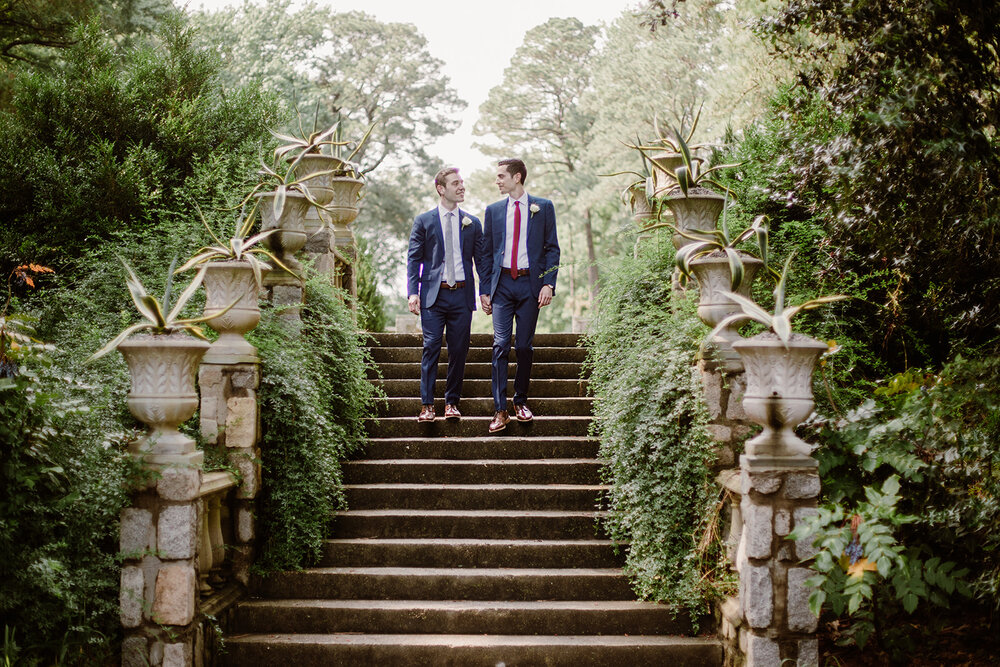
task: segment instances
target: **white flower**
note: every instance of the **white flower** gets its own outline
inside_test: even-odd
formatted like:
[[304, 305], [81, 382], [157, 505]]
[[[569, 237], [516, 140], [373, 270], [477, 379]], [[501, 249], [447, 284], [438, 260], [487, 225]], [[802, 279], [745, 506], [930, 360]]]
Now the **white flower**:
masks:
[[540, 210], [540, 207], [536, 204], [531, 204], [529, 208], [530, 211], [532, 215], [536, 213]]
[[472, 222], [471, 218], [467, 217], [463, 217], [461, 221], [461, 224], [463, 228], [468, 226], [473, 223]]

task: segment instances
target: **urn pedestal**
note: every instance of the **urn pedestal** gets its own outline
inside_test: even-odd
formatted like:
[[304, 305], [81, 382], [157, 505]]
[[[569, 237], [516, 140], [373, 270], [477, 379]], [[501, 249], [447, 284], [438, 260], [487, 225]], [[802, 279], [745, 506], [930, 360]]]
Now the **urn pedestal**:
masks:
[[[208, 325], [220, 334], [204, 357], [205, 362], [230, 364], [237, 363], [254, 363], [259, 361], [256, 349], [243, 336], [254, 329], [260, 321], [260, 312], [258, 298], [258, 286], [250, 263], [240, 261], [207, 263], [204, 281], [207, 297], [204, 315], [210, 316], [216, 313], [225, 312], [207, 321]], [[271, 268], [265, 264], [261, 273], [267, 275]], [[228, 306], [235, 302], [234, 306], [225, 311]]]
[[821, 354], [829, 348], [824, 342], [794, 333], [786, 346], [774, 333], [767, 332], [733, 343], [733, 347], [741, 357], [746, 371], [746, 390], [743, 401], [744, 410], [750, 419], [763, 427], [763, 431], [746, 443], [746, 459], [751, 466], [764, 467], [815, 467], [816, 461], [811, 457], [812, 447], [794, 434], [794, 428], [812, 413], [814, 405], [811, 383], [812, 371]]
[[[275, 193], [265, 193], [258, 195], [261, 199], [262, 225], [261, 230], [266, 231], [274, 229], [279, 230], [264, 239], [265, 246], [273, 252], [279, 261], [296, 273], [302, 270], [302, 264], [295, 258], [295, 254], [305, 245], [307, 237], [304, 221], [306, 213], [311, 204], [304, 194], [288, 191], [280, 217], [275, 216], [274, 203]], [[272, 278], [288, 276], [286, 272], [277, 268], [271, 275]]]
[[[687, 197], [679, 190], [672, 191], [666, 198], [665, 202], [676, 219], [675, 227], [684, 231], [712, 231], [716, 229], [718, 218], [722, 211], [725, 201], [725, 197], [705, 188], [696, 187], [689, 189]], [[671, 239], [676, 249], [694, 242], [675, 233]]]
[[199, 399], [195, 384], [195, 378], [201, 359], [209, 348], [209, 343], [185, 334], [140, 335], [127, 339], [118, 346], [128, 365], [131, 376], [131, 389], [126, 400], [131, 414], [149, 427], [147, 433], [129, 445], [130, 452], [150, 465], [157, 466], [175, 464], [197, 465], [203, 461], [203, 453], [196, 450], [195, 441], [178, 430], [178, 426], [192, 417], [198, 407]]
[[[741, 312], [739, 306], [724, 294], [732, 289], [731, 269], [725, 253], [719, 251], [718, 256], [714, 253], [691, 260], [691, 269], [698, 283], [699, 295], [698, 316], [704, 323], [713, 328], [730, 315]], [[714, 356], [721, 362], [722, 370], [729, 372], [739, 372], [743, 370], [743, 364], [739, 354], [733, 348], [733, 343], [742, 340], [737, 330], [750, 319], [744, 318], [729, 324], [711, 339], [703, 342], [701, 348], [702, 357], [710, 361]], [[749, 298], [752, 284], [763, 262], [757, 258], [742, 254], [744, 274], [736, 293]]]

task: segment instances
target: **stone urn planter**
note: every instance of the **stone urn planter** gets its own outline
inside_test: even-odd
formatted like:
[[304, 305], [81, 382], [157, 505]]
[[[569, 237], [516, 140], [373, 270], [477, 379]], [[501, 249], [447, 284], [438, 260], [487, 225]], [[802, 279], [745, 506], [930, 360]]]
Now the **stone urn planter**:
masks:
[[773, 332], [765, 332], [751, 338], [735, 342], [733, 346], [742, 359], [746, 372], [746, 390], [743, 402], [744, 410], [750, 419], [763, 427], [763, 431], [745, 444], [747, 457], [767, 464], [786, 465], [801, 465], [805, 462], [816, 462], [810, 456], [813, 447], [794, 434], [794, 428], [812, 412], [814, 404], [811, 382], [812, 372], [818, 359], [829, 347], [823, 342], [800, 334], [793, 334], [786, 346]]
[[178, 426], [192, 417], [199, 404], [199, 398], [195, 386], [195, 377], [201, 359], [209, 348], [209, 343], [182, 333], [165, 335], [136, 335], [120, 343], [118, 347], [125, 359], [131, 375], [131, 388], [127, 401], [130, 413], [150, 428], [146, 434], [130, 444], [130, 452], [152, 464], [168, 464], [173, 463], [200, 464], [204, 455], [196, 450], [194, 440], [178, 431]]
[[[709, 189], [699, 187], [695, 187], [690, 189], [686, 197], [679, 189], [670, 192], [665, 199], [666, 204], [675, 217], [675, 225], [679, 230], [711, 231], [717, 229], [717, 223], [725, 202], [725, 197]], [[678, 234], [673, 234], [672, 239], [673, 245], [678, 249], [693, 242]]]
[[346, 176], [332, 177], [330, 182], [332, 193], [331, 199], [326, 203], [324, 213], [335, 227], [349, 225], [357, 218], [359, 210], [359, 195], [364, 184], [363, 180]]
[[293, 256], [305, 245], [307, 238], [304, 221], [307, 212], [311, 204], [304, 194], [288, 191], [280, 219], [275, 217], [274, 204], [274, 192], [255, 195], [261, 198], [262, 231], [277, 229], [278, 231], [264, 239], [265, 246], [274, 253], [278, 260], [295, 272], [300, 272], [303, 265]]
[[[699, 303], [697, 311], [699, 318], [706, 324], [713, 328], [729, 316], [741, 312], [740, 307], [724, 294], [732, 288], [731, 270], [726, 254], [720, 250], [691, 260], [690, 265], [699, 287]], [[734, 320], [716, 334], [713, 338], [702, 343], [701, 353], [707, 358], [714, 356], [719, 357], [725, 371], [732, 372], [743, 371], [743, 364], [739, 355], [733, 348], [734, 343], [742, 340], [738, 332], [739, 327], [751, 319], [747, 317], [740, 320]], [[764, 262], [746, 253], [740, 253], [744, 268], [744, 275], [736, 293], [749, 298], [752, 284]]]
[[307, 153], [300, 156], [295, 172], [303, 177], [309, 174], [321, 174], [303, 181], [311, 196], [316, 203], [324, 206], [330, 202], [334, 195], [331, 180], [336, 170], [342, 168], [343, 160], [331, 155], [316, 153]]
[[[255, 328], [261, 319], [258, 298], [258, 286], [250, 263], [245, 261], [224, 261], [207, 263], [204, 283], [206, 290], [205, 316], [222, 313], [205, 322], [220, 335], [205, 355], [205, 360], [215, 363], [245, 363], [258, 361], [256, 348], [246, 341], [244, 335]], [[262, 274], [266, 275], [271, 269], [266, 263], [262, 268]], [[235, 302], [229, 310], [225, 309]]]
[[646, 227], [651, 222], [657, 219], [647, 196], [645, 186], [640, 184], [634, 184], [628, 189], [629, 201], [633, 214], [633, 220], [638, 224], [640, 228]]
[[677, 187], [676, 181], [672, 174], [668, 175], [666, 172], [665, 167], [673, 170], [683, 165], [683, 159], [680, 153], [672, 152], [661, 152], [649, 156], [652, 165], [653, 185], [654, 183], [653, 196], [662, 197], [672, 190]]

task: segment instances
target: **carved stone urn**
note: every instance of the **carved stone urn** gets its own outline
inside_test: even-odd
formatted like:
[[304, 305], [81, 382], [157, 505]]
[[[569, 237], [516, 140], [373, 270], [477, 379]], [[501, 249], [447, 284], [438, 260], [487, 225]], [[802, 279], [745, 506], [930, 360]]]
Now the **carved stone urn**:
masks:
[[302, 156], [295, 171], [297, 176], [304, 177], [310, 174], [321, 174], [307, 179], [303, 182], [314, 201], [323, 206], [330, 202], [334, 195], [331, 183], [335, 171], [343, 167], [344, 161], [334, 156], [317, 153], [309, 153]]
[[[691, 260], [691, 269], [698, 283], [699, 295], [698, 316], [706, 324], [713, 328], [730, 315], [741, 312], [740, 308], [723, 293], [732, 289], [731, 271], [728, 259], [722, 250]], [[719, 358], [724, 369], [729, 372], [739, 372], [743, 370], [743, 364], [739, 356], [733, 348], [733, 343], [742, 340], [737, 329], [750, 319], [745, 318], [734, 322], [723, 329], [710, 340], [703, 341], [701, 349], [703, 356]], [[744, 275], [736, 293], [749, 298], [751, 286], [763, 262], [745, 253], [741, 253], [744, 269]]]
[[307, 238], [304, 222], [305, 216], [311, 204], [304, 194], [288, 191], [280, 219], [275, 217], [274, 204], [275, 193], [270, 192], [257, 195], [261, 199], [262, 223], [261, 232], [277, 228], [278, 231], [264, 239], [264, 243], [284, 265], [296, 272], [301, 272], [302, 264], [295, 258], [295, 254], [305, 245]]
[[185, 334], [175, 333], [168, 335], [135, 335], [117, 346], [127, 362], [131, 376], [131, 390], [127, 399], [130, 412], [149, 427], [147, 433], [129, 445], [130, 451], [152, 465], [177, 463], [200, 464], [204, 455], [196, 450], [194, 440], [178, 431], [178, 426], [192, 417], [199, 404], [199, 398], [195, 386], [195, 377], [201, 359], [209, 348], [209, 343]]
[[[243, 336], [255, 328], [261, 319], [258, 298], [258, 287], [251, 265], [244, 261], [226, 261], [207, 263], [204, 283], [206, 290], [205, 316], [221, 313], [207, 321], [208, 325], [220, 334], [219, 338], [214, 342], [205, 357], [205, 361], [216, 363], [245, 363], [258, 361], [256, 349]], [[271, 270], [266, 264], [261, 268], [264, 275]], [[235, 302], [234, 306], [226, 310], [228, 306]]]
[[[681, 230], [711, 231], [716, 229], [718, 218], [722, 211], [725, 201], [725, 197], [706, 188], [696, 187], [689, 189], [686, 197], [679, 189], [671, 191], [664, 201], [676, 219], [675, 226]], [[675, 233], [672, 237], [673, 246], [678, 249], [693, 242]]]
[[631, 204], [633, 215], [633, 220], [642, 228], [646, 227], [650, 222], [657, 219], [646, 193], [645, 185], [639, 184], [633, 184], [629, 189]]
[[324, 212], [335, 228], [341, 226], [347, 226], [357, 218], [359, 210], [358, 204], [360, 192], [364, 184], [364, 180], [343, 176], [331, 178], [332, 197], [325, 205]]
[[812, 412], [814, 404], [811, 382], [812, 372], [819, 357], [829, 347], [821, 341], [798, 334], [792, 334], [787, 346], [774, 333], [766, 332], [732, 344], [741, 357], [746, 371], [746, 390], [743, 402], [744, 410], [750, 419], [763, 427], [763, 431], [746, 443], [746, 455], [749, 460], [764, 465], [809, 465], [816, 463], [810, 456], [813, 447], [794, 434], [794, 428]]
[[661, 152], [650, 156], [651, 160], [654, 187], [653, 196], [661, 197], [677, 187], [677, 183], [672, 173], [668, 175], [665, 170], [668, 169], [672, 172], [677, 168], [683, 165], [683, 159], [680, 153], [668, 152]]

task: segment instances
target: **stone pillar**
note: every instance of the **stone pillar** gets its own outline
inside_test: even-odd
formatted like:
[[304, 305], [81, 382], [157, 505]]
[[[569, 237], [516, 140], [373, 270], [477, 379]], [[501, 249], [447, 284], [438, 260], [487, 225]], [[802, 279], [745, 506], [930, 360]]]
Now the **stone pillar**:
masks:
[[230, 465], [239, 473], [241, 480], [235, 496], [236, 502], [230, 509], [233, 525], [235, 542], [230, 549], [233, 576], [244, 586], [248, 584], [256, 531], [253, 508], [253, 504], [260, 487], [260, 452], [259, 448], [260, 420], [257, 393], [260, 383], [260, 363], [207, 363], [202, 364], [199, 373], [199, 382], [201, 390], [201, 433], [205, 440], [225, 451]]
[[136, 666], [188, 667], [192, 666], [198, 589], [198, 540], [201, 517], [198, 499], [202, 475], [200, 462], [189, 464], [175, 463], [150, 467], [153, 474], [145, 487], [136, 492], [132, 506], [121, 510], [120, 551], [123, 558], [120, 589], [120, 616], [123, 627], [122, 664], [129, 667]]
[[745, 625], [741, 630], [740, 643], [745, 652], [747, 667], [768, 667], [781, 664], [804, 666], [818, 665], [818, 644], [815, 636], [818, 620], [809, 609], [808, 600], [811, 590], [804, 582], [813, 574], [805, 562], [816, 554], [809, 539], [793, 542], [786, 537], [804, 517], [815, 513], [820, 487], [817, 461], [808, 457], [786, 462], [781, 467], [745, 454], [741, 459], [741, 478], [743, 530], [737, 560], [740, 582], [740, 604]]
[[749, 432], [742, 401], [746, 383], [744, 372], [728, 372], [719, 364], [710, 360], [703, 359], [698, 362], [698, 368], [702, 381], [705, 399], [709, 414], [709, 434], [717, 443], [715, 468], [719, 470], [736, 467], [735, 455], [739, 445]]

